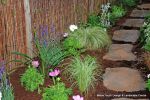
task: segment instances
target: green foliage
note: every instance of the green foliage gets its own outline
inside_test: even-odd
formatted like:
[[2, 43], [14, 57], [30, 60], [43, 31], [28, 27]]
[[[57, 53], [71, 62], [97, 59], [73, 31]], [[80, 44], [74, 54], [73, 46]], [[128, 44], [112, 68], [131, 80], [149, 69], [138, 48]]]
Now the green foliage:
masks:
[[89, 88], [93, 87], [95, 82], [97, 81], [96, 77], [98, 74], [97, 75], [97, 70], [98, 66], [96, 62], [96, 59], [90, 56], [86, 56], [83, 60], [78, 56], [79, 57], [74, 57], [73, 62], [72, 60], [72, 64], [70, 64], [66, 70], [66, 73], [69, 75], [69, 79], [74, 80], [75, 80], [77, 81], [73, 84], [76, 84], [78, 86], [81, 93], [86, 92], [90, 89]]
[[19, 62], [25, 65], [29, 65], [27, 64], [31, 63], [32, 59], [33, 58], [28, 55], [20, 52], [14, 52], [10, 53], [21, 57], [23, 58], [21, 59], [15, 59], [9, 62], [14, 62], [12, 61], [16, 62]]
[[99, 49], [106, 47], [108, 47], [110, 45], [111, 41], [107, 33], [104, 28], [98, 27], [89, 27], [85, 28], [80, 28], [72, 33], [70, 36], [71, 37], [73, 37], [79, 40], [76, 40], [80, 43], [81, 47], [83, 47], [87, 49], [96, 49], [101, 48]]
[[29, 66], [29, 67], [21, 77], [21, 79], [20, 80], [22, 85], [25, 86], [26, 90], [28, 90], [32, 92], [37, 89], [39, 89], [39, 86], [44, 84], [44, 79], [43, 75], [42, 75], [37, 71], [38, 70], [34, 68]]
[[125, 9], [121, 6], [114, 5], [116, 6], [113, 6], [111, 10], [112, 10], [111, 15], [111, 19], [110, 17], [112, 23], [113, 20], [114, 21], [118, 20], [119, 18], [124, 16], [126, 13]]
[[150, 80], [149, 78], [146, 84], [146, 88], [150, 91]]
[[6, 75], [5, 71], [2, 76], [2, 79], [0, 84], [1, 88], [0, 86], [0, 90], [2, 93], [2, 100], [14, 100], [14, 96], [12, 87], [8, 82], [8, 80], [6, 76]]
[[54, 41], [51, 41], [51, 40], [45, 44], [47, 44], [48, 45], [44, 45], [40, 43], [40, 39], [39, 38], [35, 36], [35, 43], [38, 50], [39, 57], [40, 57], [42, 61], [45, 65], [46, 66], [55, 66], [59, 64], [62, 60], [66, 56], [62, 49], [60, 45]]
[[87, 22], [88, 26], [100, 26], [100, 17], [98, 15], [92, 14], [88, 17], [88, 18]]
[[79, 55], [81, 51], [80, 50], [82, 47], [78, 40], [74, 37], [69, 37], [65, 39], [63, 43], [63, 46], [68, 54], [72, 55], [76, 56], [74, 55]]
[[148, 20], [147, 23], [146, 21], [141, 29], [140, 41], [143, 45], [143, 48], [148, 51], [150, 51], [150, 23]]
[[101, 6], [101, 10], [102, 12], [100, 16], [100, 23], [102, 27], [107, 28], [111, 27], [110, 15], [111, 15], [110, 11], [111, 5], [110, 7], [110, 3], [106, 3], [108, 4], [104, 4]]
[[43, 96], [42, 94], [43, 98], [42, 100], [68, 100], [69, 99], [68, 96], [72, 94], [72, 90], [69, 88], [68, 90], [65, 86], [64, 83], [57, 83], [56, 85], [52, 86], [48, 87], [50, 88], [45, 88], [44, 91]]
[[136, 2], [139, 0], [119, 0], [119, 4], [120, 2], [123, 6], [128, 7], [132, 7], [136, 5]]
[[67, 55], [67, 53], [63, 51], [63, 50], [59, 43], [58, 43], [54, 40], [50, 40], [46, 42], [45, 41], [41, 43], [40, 39], [35, 35], [35, 40], [34, 38], [35, 42], [34, 40], [37, 50], [38, 50], [38, 54], [37, 52], [39, 59], [40, 57], [42, 67], [41, 71], [44, 76], [45, 76], [47, 72], [46, 73], [47, 69], [45, 69], [49, 66], [51, 66], [51, 69], [53, 66], [53, 68], [57, 66]]

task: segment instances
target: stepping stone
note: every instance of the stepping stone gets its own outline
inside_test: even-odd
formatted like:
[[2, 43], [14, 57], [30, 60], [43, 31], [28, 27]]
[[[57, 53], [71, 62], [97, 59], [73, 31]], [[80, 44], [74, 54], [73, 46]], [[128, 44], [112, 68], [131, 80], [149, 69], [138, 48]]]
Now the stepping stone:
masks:
[[112, 39], [116, 41], [130, 42], [135, 43], [138, 39], [140, 35], [140, 31], [136, 30], [119, 30], [115, 31]]
[[148, 99], [135, 99], [123, 98], [118, 98], [116, 99], [111, 99], [114, 100], [150, 100]]
[[121, 25], [124, 26], [131, 27], [135, 27], [139, 28], [142, 27], [143, 23], [144, 25], [144, 19], [128, 19]]
[[129, 44], [112, 44], [109, 49], [109, 51], [103, 58], [104, 60], [119, 61], [136, 61], [136, 59], [137, 57], [132, 53], [133, 45]]
[[150, 15], [150, 10], [133, 10], [131, 14], [130, 13], [130, 17], [139, 17], [143, 18], [146, 17], [149, 13]]
[[138, 5], [138, 8], [143, 9], [150, 9], [150, 4], [141, 4], [143, 5]]
[[140, 72], [137, 70], [125, 67], [121, 67], [117, 68], [106, 68], [105, 72], [103, 76], [103, 83], [105, 87], [111, 90], [118, 91], [122, 91], [131, 92], [136, 91], [145, 90], [145, 84], [144, 80], [141, 76]]

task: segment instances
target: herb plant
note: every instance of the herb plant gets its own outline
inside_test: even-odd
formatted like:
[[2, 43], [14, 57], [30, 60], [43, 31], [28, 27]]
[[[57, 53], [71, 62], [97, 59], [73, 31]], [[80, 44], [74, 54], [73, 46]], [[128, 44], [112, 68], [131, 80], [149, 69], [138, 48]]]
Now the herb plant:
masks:
[[73, 94], [72, 93], [72, 90], [70, 88], [66, 88], [64, 84], [65, 83], [57, 83], [56, 85], [52, 86], [49, 87], [44, 89], [44, 92], [42, 96], [44, 98], [41, 100], [68, 100], [69, 99], [69, 95]]
[[74, 57], [73, 61], [72, 62], [68, 67], [67, 69], [66, 67], [66, 72], [64, 73], [67, 73], [69, 77], [70, 80], [75, 80], [77, 81], [73, 84], [76, 84], [78, 86], [81, 93], [86, 92], [88, 92], [89, 88], [93, 87], [95, 82], [97, 81], [96, 77], [98, 74], [97, 75], [97, 70], [98, 66], [96, 62], [96, 59], [90, 56], [86, 56], [83, 60], [78, 56], [79, 57]]
[[28, 68], [23, 75], [22, 75], [20, 80], [22, 85], [25, 86], [26, 90], [28, 90], [32, 92], [37, 89], [39, 90], [39, 86], [44, 84], [44, 76], [40, 74], [36, 68], [29, 66]]

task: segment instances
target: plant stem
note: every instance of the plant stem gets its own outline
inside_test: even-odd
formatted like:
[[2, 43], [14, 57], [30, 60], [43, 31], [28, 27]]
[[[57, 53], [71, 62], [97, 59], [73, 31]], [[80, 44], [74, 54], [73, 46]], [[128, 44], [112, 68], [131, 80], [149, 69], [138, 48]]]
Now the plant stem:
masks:
[[42, 62], [42, 73], [45, 78], [45, 67], [43, 61]]
[[55, 77], [52, 77], [52, 78], [54, 85], [56, 84], [55, 79]]

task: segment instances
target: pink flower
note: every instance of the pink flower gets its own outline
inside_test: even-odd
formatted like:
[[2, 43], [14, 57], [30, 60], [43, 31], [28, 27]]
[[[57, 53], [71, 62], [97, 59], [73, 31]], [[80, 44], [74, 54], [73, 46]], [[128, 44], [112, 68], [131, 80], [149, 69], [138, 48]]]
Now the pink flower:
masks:
[[37, 67], [39, 66], [39, 62], [37, 61], [32, 61], [32, 66]]
[[81, 98], [80, 95], [76, 95], [72, 97], [73, 99], [74, 100], [84, 100], [82, 96]]
[[60, 74], [60, 70], [56, 69], [55, 70], [49, 73], [49, 77], [50, 76], [54, 77], [59, 75]]

